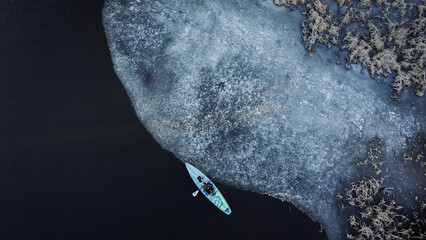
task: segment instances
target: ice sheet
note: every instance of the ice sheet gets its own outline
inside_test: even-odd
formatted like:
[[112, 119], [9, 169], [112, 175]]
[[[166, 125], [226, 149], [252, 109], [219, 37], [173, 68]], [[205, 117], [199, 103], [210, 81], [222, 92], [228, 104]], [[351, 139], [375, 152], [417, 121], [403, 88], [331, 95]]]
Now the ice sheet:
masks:
[[104, 8], [103, 19], [115, 70], [131, 98], [135, 111], [146, 128], [164, 148], [172, 152], [183, 162], [188, 162], [222, 182], [236, 187], [270, 195], [293, 203], [323, 225], [330, 239], [340, 239], [345, 235], [347, 228], [347, 215], [338, 208], [336, 194], [344, 188], [341, 178], [351, 180], [357, 177], [356, 157], [365, 155], [365, 138], [379, 137], [385, 141], [386, 161], [384, 171], [395, 180], [390, 182], [396, 196], [404, 196], [404, 204], [408, 205], [418, 191], [422, 171], [404, 170], [404, 165], [392, 155], [392, 151], [404, 149], [405, 139], [425, 129], [424, 99], [408, 104], [409, 100], [395, 101], [383, 92], [390, 86], [378, 84], [356, 66], [349, 71], [331, 61], [333, 53], [321, 48], [314, 54], [308, 54], [303, 46], [300, 30], [301, 15], [296, 11], [288, 13], [286, 8], [275, 6], [271, 0], [148, 1], [136, 0], [129, 1], [107, 0]]

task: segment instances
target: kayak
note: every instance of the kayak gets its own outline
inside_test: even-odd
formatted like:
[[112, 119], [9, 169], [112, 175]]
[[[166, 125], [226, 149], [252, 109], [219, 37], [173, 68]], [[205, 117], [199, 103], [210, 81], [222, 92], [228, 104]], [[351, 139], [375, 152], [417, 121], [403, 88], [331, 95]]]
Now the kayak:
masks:
[[192, 179], [196, 185], [203, 194], [206, 197], [217, 207], [227, 215], [231, 214], [231, 210], [225, 199], [213, 182], [199, 170], [193, 166], [187, 163], [185, 163], [185, 165]]

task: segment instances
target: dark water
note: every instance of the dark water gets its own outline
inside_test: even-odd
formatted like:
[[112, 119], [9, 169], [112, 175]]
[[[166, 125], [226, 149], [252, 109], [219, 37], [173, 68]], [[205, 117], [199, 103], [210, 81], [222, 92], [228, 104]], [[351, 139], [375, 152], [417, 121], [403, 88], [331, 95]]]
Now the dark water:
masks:
[[227, 216], [219, 211], [202, 196], [192, 197], [195, 186], [189, 177], [183, 164], [170, 153], [161, 149], [137, 119], [126, 93], [113, 70], [101, 21], [101, 9], [104, 1], [69, 0], [21, 1], [6, 0], [0, 2], [0, 166], [0, 239], [198, 239], [202, 237], [208, 239], [324, 239], [326, 234], [319, 232], [320, 226], [288, 204], [275, 199], [217, 184], [233, 210], [232, 216]]

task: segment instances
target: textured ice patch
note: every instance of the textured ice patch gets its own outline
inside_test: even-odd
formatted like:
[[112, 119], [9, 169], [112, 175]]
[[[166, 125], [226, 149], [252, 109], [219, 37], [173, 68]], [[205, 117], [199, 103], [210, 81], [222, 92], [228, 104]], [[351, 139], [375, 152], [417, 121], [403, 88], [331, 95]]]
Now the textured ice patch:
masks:
[[[271, 0], [147, 1], [138, 0], [132, 1], [107, 0], [103, 12], [104, 24], [115, 69], [132, 100], [135, 110], [142, 122], [160, 144], [184, 162], [188, 162], [210, 175], [214, 175], [222, 182], [233, 186], [271, 195], [295, 204], [324, 226], [329, 237], [333, 239], [341, 238], [345, 232], [347, 217], [337, 208], [336, 191], [342, 188], [340, 178], [351, 179], [356, 176], [355, 157], [364, 155], [365, 149], [363, 138], [377, 136], [385, 140], [388, 158], [387, 173], [398, 179], [414, 179], [418, 175], [406, 176], [404, 171], [399, 171], [403, 166], [392, 158], [392, 150], [404, 148], [405, 137], [413, 135], [424, 128], [423, 103], [400, 106], [383, 94], [383, 86], [378, 85], [366, 75], [361, 75], [358, 70], [348, 71], [327, 61], [331, 56], [323, 50], [314, 55], [306, 54], [301, 42], [299, 25], [302, 18], [297, 13], [289, 14], [285, 8], [275, 6]], [[416, 184], [394, 185], [395, 193], [414, 194], [419, 189]]]

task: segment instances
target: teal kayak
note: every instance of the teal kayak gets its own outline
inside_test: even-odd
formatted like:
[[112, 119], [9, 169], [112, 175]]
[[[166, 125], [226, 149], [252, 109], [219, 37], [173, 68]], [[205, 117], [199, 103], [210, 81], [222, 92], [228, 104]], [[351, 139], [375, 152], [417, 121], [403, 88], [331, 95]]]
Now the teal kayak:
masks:
[[218, 189], [208, 177], [203, 174], [203, 173], [193, 166], [187, 163], [185, 163], [187, 169], [192, 179], [196, 185], [203, 194], [205, 196], [217, 207], [227, 215], [231, 214], [231, 210], [227, 203], [225, 199]]

